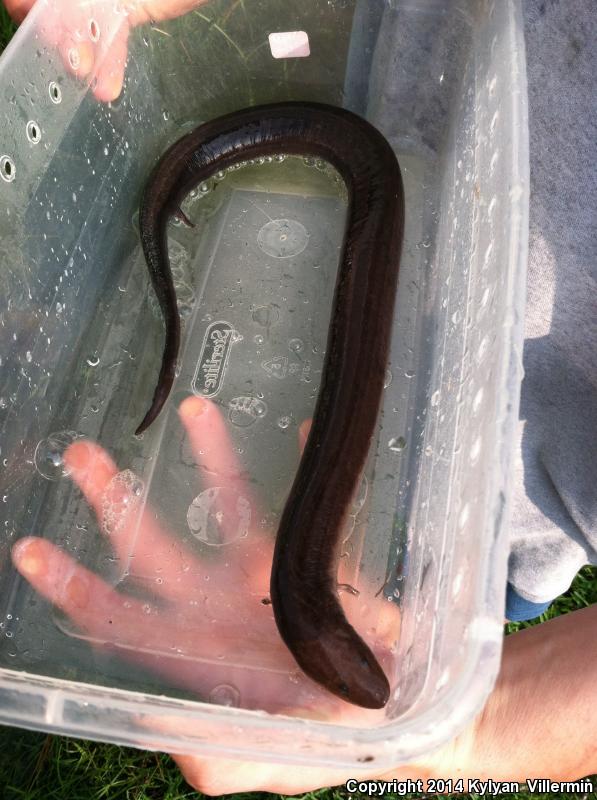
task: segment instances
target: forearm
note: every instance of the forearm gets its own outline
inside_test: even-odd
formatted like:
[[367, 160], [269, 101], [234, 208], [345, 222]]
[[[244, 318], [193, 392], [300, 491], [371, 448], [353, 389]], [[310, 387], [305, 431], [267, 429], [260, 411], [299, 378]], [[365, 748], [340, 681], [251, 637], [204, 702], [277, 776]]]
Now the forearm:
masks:
[[471, 727], [432, 759], [435, 777], [454, 777], [520, 781], [535, 777], [544, 777], [556, 780], [572, 780], [597, 772], [597, 606], [592, 606], [509, 636], [505, 641], [500, 676], [482, 713]]

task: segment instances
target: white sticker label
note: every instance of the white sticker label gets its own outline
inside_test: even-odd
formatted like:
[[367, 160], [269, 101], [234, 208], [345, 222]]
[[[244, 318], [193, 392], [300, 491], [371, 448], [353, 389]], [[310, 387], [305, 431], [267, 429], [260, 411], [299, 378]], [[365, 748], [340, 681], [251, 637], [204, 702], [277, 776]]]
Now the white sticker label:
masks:
[[306, 57], [310, 56], [310, 51], [308, 35], [305, 31], [289, 31], [283, 32], [270, 33], [268, 38], [272, 55], [275, 59]]

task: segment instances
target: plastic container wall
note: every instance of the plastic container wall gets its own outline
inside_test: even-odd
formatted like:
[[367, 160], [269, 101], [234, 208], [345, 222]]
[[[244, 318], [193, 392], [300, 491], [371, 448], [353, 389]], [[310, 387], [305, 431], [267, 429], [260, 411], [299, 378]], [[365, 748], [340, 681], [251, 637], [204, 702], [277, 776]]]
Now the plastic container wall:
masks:
[[[95, 99], [93, 78], [78, 79], [74, 54], [52, 44], [61, 9], [39, 1], [0, 61], [0, 89], [5, 115], [0, 123], [1, 357], [0, 720], [5, 723], [164, 750], [315, 764], [386, 767], [415, 757], [453, 736], [481, 708], [499, 669], [504, 605], [509, 481], [520, 384], [528, 196], [528, 147], [524, 50], [519, 3], [456, 0], [302, 3], [218, 0], [181, 17], [131, 30], [123, 92], [112, 104]], [[142, 187], [157, 156], [184, 132], [217, 115], [259, 103], [290, 98], [340, 104], [369, 118], [389, 139], [401, 164], [406, 194], [406, 234], [383, 406], [365, 474], [347, 524], [340, 575], [354, 625], [373, 639], [385, 633], [384, 665], [391, 679], [392, 697], [384, 712], [341, 713], [299, 675], [277, 639], [267, 598], [267, 568], [239, 605], [235, 558], [266, 567], [276, 526], [298, 462], [297, 430], [313, 411], [323, 359], [346, 200], [337, 176], [324, 164], [292, 158], [245, 166], [198, 187], [184, 204], [196, 227], [169, 226], [169, 247], [184, 328], [184, 349], [169, 409], [142, 438], [132, 436], [150, 401], [159, 364], [164, 329], [140, 249], [136, 218]], [[150, 636], [138, 636], [143, 626], [84, 625], [48, 603], [13, 569], [10, 549], [24, 534], [44, 537], [70, 556], [55, 581], [67, 587], [77, 563], [121, 594], [123, 620], [138, 603], [155, 622]], [[226, 373], [213, 396], [245, 480], [242, 484], [198, 476], [198, 460], [175, 411], [189, 393], [205, 394], [201, 379], [209, 333], [224, 331], [230, 340]], [[99, 442], [121, 469], [94, 514], [64, 470], [63, 449], [80, 437]], [[100, 5], [82, 8], [80, 37], [95, 42], [100, 59], [127, 23], [127, 10]], [[172, 536], [162, 564], [135, 580], [139, 553], [154, 542], [140, 519], [154, 508]], [[306, 32], [310, 55], [273, 58], [271, 33]], [[191, 553], [197, 587], [170, 617], [165, 611], [188, 567], [182, 554]], [[137, 525], [127, 547], [113, 548], [123, 497], [131, 501]], [[187, 632], [210, 617], [216, 632], [190, 646]]]

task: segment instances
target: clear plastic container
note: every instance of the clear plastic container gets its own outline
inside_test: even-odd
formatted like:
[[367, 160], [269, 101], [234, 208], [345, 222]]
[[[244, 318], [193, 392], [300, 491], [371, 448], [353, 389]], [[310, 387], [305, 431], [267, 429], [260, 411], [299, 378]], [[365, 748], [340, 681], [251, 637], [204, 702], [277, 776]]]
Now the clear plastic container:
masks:
[[[109, 105], [94, 99], [92, 82], [74, 76], [50, 41], [61, 10], [40, 0], [0, 61], [0, 152], [1, 319], [0, 452], [0, 722], [162, 750], [310, 764], [385, 767], [416, 757], [454, 736], [481, 707], [493, 684], [500, 660], [506, 572], [509, 481], [520, 380], [527, 234], [528, 150], [524, 48], [519, 4], [513, 0], [368, 0], [212, 2], [176, 19], [132, 30], [123, 93]], [[342, 187], [327, 165], [296, 159], [249, 165], [198, 189], [184, 206], [197, 227], [170, 226], [170, 249], [184, 321], [184, 351], [169, 408], [141, 439], [132, 436], [152, 396], [164, 333], [139, 244], [137, 217], [140, 193], [155, 158], [185, 131], [212, 117], [256, 103], [302, 98], [345, 106], [371, 119], [394, 146], [402, 168], [406, 194], [406, 235], [382, 415], [346, 533], [340, 576], [353, 624], [370, 640], [384, 632], [392, 698], [383, 712], [338, 711], [298, 671], [277, 638], [267, 595], [271, 544], [298, 459], [298, 426], [312, 413], [321, 371], [345, 207]], [[96, 622], [86, 625], [48, 603], [16, 572], [10, 549], [24, 535], [41, 536], [70, 556], [56, 572], [56, 586], [69, 587], [78, 563], [123, 601], [111, 620], [99, 592], [83, 598]], [[208, 392], [221, 416], [243, 479], [202, 474], [176, 411], [184, 397], [207, 392], [203, 376], [213, 331], [228, 341], [226, 369]], [[78, 436], [101, 443], [120, 469], [93, 513], [60, 462], [64, 448]], [[84, 4], [79, 39], [93, 40], [101, 56], [127, 19], [122, 6]], [[115, 552], [112, 547], [126, 502], [130, 516], [149, 515]], [[154, 511], [171, 534], [167, 549], [153, 537]], [[125, 625], [141, 608], [152, 622]]]

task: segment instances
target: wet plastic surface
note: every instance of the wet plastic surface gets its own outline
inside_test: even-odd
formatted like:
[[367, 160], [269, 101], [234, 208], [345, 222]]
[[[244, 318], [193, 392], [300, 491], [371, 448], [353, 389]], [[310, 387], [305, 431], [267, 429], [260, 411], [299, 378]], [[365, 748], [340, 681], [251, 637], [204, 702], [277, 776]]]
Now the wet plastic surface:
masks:
[[[355, 766], [373, 756], [379, 766], [412, 758], [451, 736], [479, 709], [494, 680], [500, 656], [507, 548], [508, 473], [518, 401], [528, 193], [526, 90], [521, 22], [516, 2], [306, 2], [297, 10], [277, 0], [262, 0], [251, 7], [221, 0], [175, 20], [132, 32], [123, 95], [108, 106], [95, 101], [90, 87], [68, 72], [44, 38], [52, 11], [40, 3], [0, 62], [0, 90], [6, 114], [0, 126], [2, 259], [0, 428], [2, 517], [0, 592], [0, 716], [3, 722], [164, 749]], [[273, 99], [306, 99], [337, 103], [363, 114], [382, 130], [395, 149], [404, 174], [407, 220], [391, 354], [378, 430], [347, 527], [339, 577], [355, 626], [374, 642], [381, 637], [394, 695], [383, 714], [340, 715], [298, 672], [278, 641], [267, 601], [267, 570], [275, 528], [298, 461], [298, 429], [313, 411], [323, 359], [345, 208], [343, 189], [327, 165], [296, 158], [246, 165], [199, 187], [183, 206], [196, 228], [171, 223], [168, 242], [185, 332], [180, 370], [167, 411], [140, 439], [132, 435], [152, 396], [164, 333], [139, 244], [136, 217], [140, 192], [154, 159], [183, 132], [220, 113]], [[89, 596], [101, 624], [86, 626], [46, 603], [13, 568], [9, 551], [21, 535], [43, 536], [122, 594], [117, 626], [98, 595]], [[210, 476], [200, 444], [190, 442], [176, 409], [192, 393], [209, 397], [220, 414], [239, 470]], [[120, 470], [105, 487], [95, 516], [71, 480], [61, 458], [67, 445], [82, 437], [102, 444]], [[306, 31], [310, 55], [273, 58], [270, 32]], [[143, 512], [171, 532], [159, 563], [142, 560], [155, 544]], [[113, 10], [93, 34], [113, 38], [123, 16]], [[64, 562], [56, 584], [71, 585], [74, 562]]]

